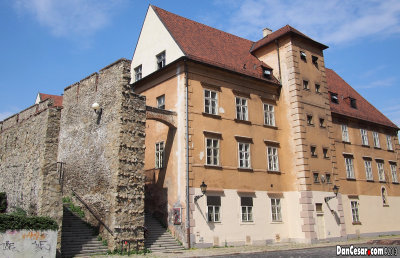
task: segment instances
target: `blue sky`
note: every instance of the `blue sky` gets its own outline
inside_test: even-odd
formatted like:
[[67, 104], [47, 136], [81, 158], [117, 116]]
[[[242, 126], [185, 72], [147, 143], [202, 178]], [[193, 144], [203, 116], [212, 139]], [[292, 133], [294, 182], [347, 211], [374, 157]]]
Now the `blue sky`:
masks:
[[278, 0], [223, 0], [185, 1], [101, 0], [1, 0], [0, 5], [0, 46], [1, 52], [0, 75], [0, 121], [5, 118], [33, 104], [37, 93], [61, 94], [64, 88], [122, 57], [131, 59], [147, 9], [150, 3], [172, 12], [248, 39], [256, 41], [261, 38], [263, 28], [268, 27], [274, 30], [289, 24], [318, 41], [330, 47], [324, 52], [326, 66], [333, 69], [360, 93], [396, 124], [400, 125], [400, 77], [398, 60], [400, 60], [400, 0], [372, 0], [368, 1], [352, 0], [309, 1], [299, 0], [286, 1]]

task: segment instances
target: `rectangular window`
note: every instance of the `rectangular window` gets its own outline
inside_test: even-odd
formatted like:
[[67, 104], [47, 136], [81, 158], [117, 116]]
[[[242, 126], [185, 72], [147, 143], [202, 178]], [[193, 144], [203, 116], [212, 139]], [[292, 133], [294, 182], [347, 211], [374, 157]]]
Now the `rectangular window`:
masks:
[[346, 142], [350, 142], [349, 140], [349, 136], [348, 129], [347, 125], [343, 125], [345, 124], [341, 125], [342, 133], [342, 141]]
[[325, 158], [329, 158], [328, 153], [328, 149], [327, 148], [323, 148], [323, 157]]
[[239, 142], [238, 145], [238, 152], [239, 168], [250, 168], [250, 144], [248, 143], [243, 143]]
[[322, 203], [315, 203], [316, 211], [318, 213], [322, 213], [323, 212]]
[[310, 149], [311, 157], [317, 157], [316, 148], [315, 146], [311, 146]]
[[357, 109], [357, 106], [356, 99], [352, 98], [350, 98], [350, 106], [355, 109]]
[[373, 132], [373, 136], [374, 146], [376, 148], [380, 148], [379, 133], [377, 132]]
[[327, 173], [326, 176], [326, 183], [331, 183], [331, 174]]
[[317, 66], [318, 66], [318, 57], [317, 56], [313, 56], [312, 54], [312, 63]]
[[248, 115], [247, 100], [246, 98], [236, 97], [236, 119], [240, 120], [244, 120], [247, 121], [248, 119]]
[[320, 84], [315, 84], [315, 89], [316, 93], [320, 93]]
[[307, 80], [303, 80], [303, 89], [309, 90], [309, 82]]
[[320, 127], [325, 128], [325, 120], [322, 118], [319, 119]]
[[137, 66], [134, 70], [135, 72], [135, 81], [139, 81], [142, 77], [142, 65]]
[[277, 147], [273, 147], [269, 146], [267, 147], [268, 165], [268, 170], [271, 171], [279, 171], [279, 166], [278, 153], [278, 149]]
[[319, 173], [315, 172], [313, 174], [314, 183], [319, 183]]
[[155, 146], [155, 167], [156, 169], [163, 168], [164, 150], [164, 142], [157, 142]]
[[333, 103], [338, 104], [339, 102], [338, 98], [338, 94], [336, 93], [330, 93], [331, 101]]
[[253, 198], [251, 197], [241, 197], [241, 216], [242, 222], [252, 222], [253, 220], [252, 212], [253, 204]]
[[392, 177], [392, 182], [394, 183], [398, 183], [397, 170], [397, 165], [393, 163], [390, 164], [390, 165]]
[[347, 178], [353, 179], [355, 178], [354, 173], [353, 158], [349, 157], [346, 157], [345, 160], [346, 168]]
[[207, 202], [208, 218], [208, 222], [220, 222], [221, 220], [220, 215], [221, 201], [221, 197], [219, 196], [207, 196]]
[[159, 69], [163, 68], [166, 64], [166, 55], [164, 50], [163, 52], [162, 52], [156, 56], [157, 68], [158, 69]]
[[272, 105], [267, 104], [263, 104], [264, 112], [264, 124], [267, 125], [271, 126], [275, 126], [274, 106]]
[[311, 115], [307, 115], [307, 124], [309, 125], [313, 125], [313, 116]]
[[356, 201], [351, 201], [352, 218], [353, 222], [358, 223], [360, 222], [359, 215], [358, 206], [358, 202]]
[[161, 109], [165, 109], [165, 95], [160, 95], [162, 96], [157, 97], [156, 102], [157, 100], [157, 108]]
[[384, 166], [383, 162], [379, 161], [377, 161], [378, 174], [379, 180], [379, 181], [383, 182], [385, 181], [385, 177]]
[[393, 146], [392, 142], [391, 137], [390, 135], [386, 135], [387, 145], [387, 149], [391, 151], [393, 150]]
[[207, 155], [206, 160], [206, 164], [209, 165], [213, 165], [215, 166], [219, 165], [219, 139], [207, 138], [206, 139], [206, 153]]
[[360, 129], [361, 135], [362, 145], [368, 146], [369, 144], [368, 139], [368, 135], [367, 130], [363, 129]]
[[372, 168], [371, 161], [369, 160], [364, 160], [365, 169], [366, 173], [366, 179], [369, 180], [373, 180]]
[[306, 53], [304, 51], [300, 51], [300, 54], [301, 60], [306, 61]]
[[271, 199], [271, 207], [272, 221], [275, 222], [280, 222], [282, 221], [281, 210], [281, 199], [278, 199], [275, 198]]
[[204, 112], [208, 114], [218, 115], [218, 107], [217, 92], [209, 90], [204, 90]]

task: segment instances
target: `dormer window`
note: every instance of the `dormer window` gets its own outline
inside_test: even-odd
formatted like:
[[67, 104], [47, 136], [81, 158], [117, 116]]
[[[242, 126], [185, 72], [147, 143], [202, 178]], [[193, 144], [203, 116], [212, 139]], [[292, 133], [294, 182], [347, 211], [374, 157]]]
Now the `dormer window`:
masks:
[[263, 67], [263, 76], [266, 78], [270, 79], [272, 74], [272, 70], [267, 68]]
[[350, 106], [355, 109], [357, 109], [356, 99], [352, 98], [350, 98]]
[[313, 55], [312, 58], [312, 63], [317, 66], [318, 64], [318, 57]]
[[137, 66], [134, 70], [135, 72], [135, 81], [137, 81], [141, 79], [142, 77], [142, 65]]
[[306, 61], [306, 53], [304, 51], [300, 51], [300, 56], [301, 60]]
[[161, 52], [160, 54], [156, 55], [157, 67], [157, 69], [159, 69], [163, 68], [166, 64], [166, 55], [165, 51]]
[[331, 98], [331, 102], [338, 104], [339, 102], [338, 98], [338, 94], [336, 93], [330, 93]]

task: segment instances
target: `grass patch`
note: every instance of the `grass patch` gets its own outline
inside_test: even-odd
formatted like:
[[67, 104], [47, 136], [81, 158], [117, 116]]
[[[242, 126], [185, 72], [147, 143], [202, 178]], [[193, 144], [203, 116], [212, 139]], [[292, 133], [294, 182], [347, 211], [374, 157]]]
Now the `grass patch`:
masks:
[[85, 215], [84, 211], [81, 209], [82, 208], [73, 204], [71, 198], [67, 196], [62, 198], [63, 204], [66, 204], [69, 210], [77, 215], [81, 218], [84, 218], [85, 216]]

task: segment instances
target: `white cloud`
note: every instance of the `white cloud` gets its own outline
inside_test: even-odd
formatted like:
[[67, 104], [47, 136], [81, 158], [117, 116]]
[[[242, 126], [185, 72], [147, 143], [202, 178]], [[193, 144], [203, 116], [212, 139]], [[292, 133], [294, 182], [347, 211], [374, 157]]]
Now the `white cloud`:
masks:
[[115, 9], [120, 6], [126, 0], [69, 0], [65, 1], [55, 0], [16, 0], [15, 7], [21, 14], [31, 14], [43, 27], [48, 27], [53, 35], [61, 37], [80, 36], [85, 36], [90, 35], [107, 25], [109, 23]]
[[[347, 42], [357, 39], [376, 36], [386, 36], [395, 33], [400, 33], [400, 1], [396, 0], [387, 0], [383, 1], [377, 0], [354, 1], [332, 0], [328, 1], [312, 0], [307, 1], [301, 0], [284, 1], [280, 0], [234, 0], [234, 5], [222, 0], [214, 0], [216, 5], [223, 5], [230, 10], [228, 24], [226, 29], [232, 33], [240, 36], [257, 40], [261, 38], [263, 28], [268, 27], [274, 30], [289, 24], [318, 41], [328, 44], [335, 44]], [[240, 4], [238, 8], [238, 1]]]

